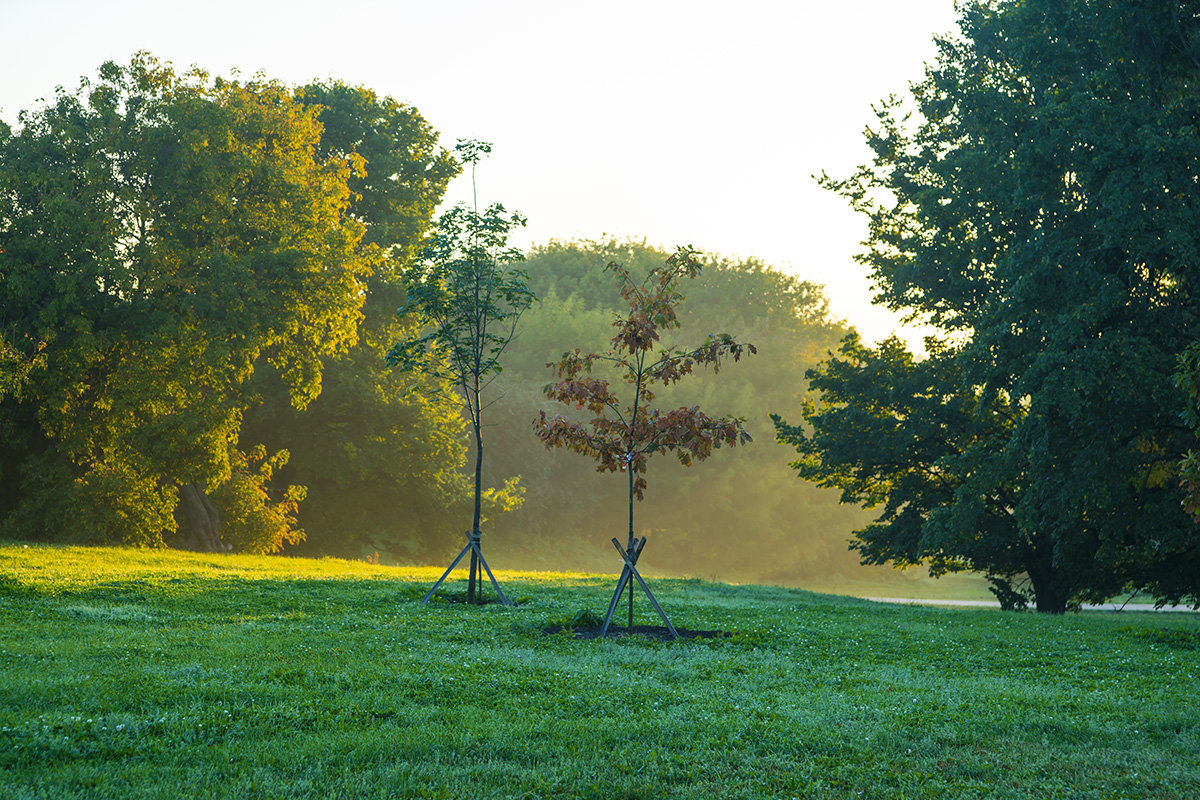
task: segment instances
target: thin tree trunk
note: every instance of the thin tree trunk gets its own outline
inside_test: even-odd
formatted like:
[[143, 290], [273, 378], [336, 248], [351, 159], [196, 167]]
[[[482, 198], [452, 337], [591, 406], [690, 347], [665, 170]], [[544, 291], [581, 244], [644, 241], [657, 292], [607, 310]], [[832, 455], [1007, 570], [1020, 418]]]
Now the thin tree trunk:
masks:
[[[481, 507], [483, 443], [481, 433], [481, 410], [479, 404], [479, 391], [477, 386], [474, 393], [473, 427], [476, 447], [474, 486], [474, 503], [472, 535], [480, 540], [480, 551], [482, 550], [481, 537]], [[482, 569], [476, 552], [472, 548], [468, 585], [468, 603], [476, 604], [481, 602]]]
[[[637, 358], [637, 376], [635, 386], [633, 407], [629, 422], [630, 427], [628, 443], [626, 467], [628, 474], [628, 535], [627, 552], [632, 558], [635, 541], [634, 526], [634, 477], [633, 456], [636, 443], [635, 438], [641, 395], [645, 373], [644, 365], [645, 361], [645, 352], [639, 352]], [[634, 582], [632, 578], [628, 583], [628, 630], [632, 634], [633, 626], [634, 604]]]
[[[634, 552], [635, 541], [634, 536], [634, 481], [632, 459], [631, 457], [627, 465], [629, 488], [629, 499], [628, 518], [629, 522], [628, 531], [627, 553], [632, 557]], [[628, 630], [631, 634], [633, 630], [634, 598], [634, 581], [631, 577], [627, 584], [628, 598]]]

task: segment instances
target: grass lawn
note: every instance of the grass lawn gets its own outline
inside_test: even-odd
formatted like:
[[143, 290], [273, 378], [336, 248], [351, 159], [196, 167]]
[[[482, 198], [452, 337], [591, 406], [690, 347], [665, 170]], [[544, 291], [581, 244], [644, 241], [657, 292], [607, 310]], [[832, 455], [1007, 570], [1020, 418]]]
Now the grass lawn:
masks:
[[[987, 610], [888, 606], [794, 590], [659, 579], [650, 584], [678, 627], [728, 630], [732, 637], [661, 644], [632, 637], [590, 642], [541, 630], [584, 609], [603, 612], [614, 578], [568, 574], [500, 573], [515, 608], [417, 601], [440, 571], [331, 560], [207, 556], [138, 550], [30, 547], [0, 546], [0, 798], [694, 798], [1200, 798], [1200, 618], [1192, 614], [1098, 613], [1052, 617]], [[642, 600], [638, 622], [657, 623]]]

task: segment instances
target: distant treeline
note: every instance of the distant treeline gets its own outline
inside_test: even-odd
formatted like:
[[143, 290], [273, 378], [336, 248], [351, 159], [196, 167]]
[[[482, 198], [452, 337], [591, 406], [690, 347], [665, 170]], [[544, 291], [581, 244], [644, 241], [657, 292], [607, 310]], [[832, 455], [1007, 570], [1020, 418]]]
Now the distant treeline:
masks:
[[[805, 392], [804, 369], [827, 355], [848, 328], [830, 317], [822, 288], [752, 259], [740, 260], [711, 256], [699, 278], [682, 282], [681, 329], [661, 344], [700, 342], [709, 334], [724, 330], [757, 347], [757, 355], [722, 367], [719, 376], [703, 370], [658, 395], [659, 408], [699, 405], [709, 414], [744, 416], [754, 441], [750, 446], [725, 450], [686, 468], [667, 456], [650, 462], [646, 498], [637, 508], [638, 532], [650, 538], [645, 559], [655, 568], [717, 578], [780, 582], [854, 569], [858, 561], [846, 548], [847, 535], [868, 518], [859, 508], [839, 505], [837, 494], [797, 480], [788, 463], [795, 451], [776, 443], [769, 413], [797, 407]], [[543, 396], [542, 389], [552, 377], [545, 365], [571, 347], [597, 351], [607, 350], [620, 298], [613, 276], [602, 267], [613, 260], [640, 274], [663, 262], [668, 253], [636, 241], [553, 242], [535, 249], [526, 263], [531, 285], [542, 299], [522, 320], [520, 334], [494, 387], [491, 463], [497, 477], [519, 474], [526, 493], [522, 508], [495, 521], [497, 554], [510, 547], [522, 563], [609, 568], [615, 554], [608, 540], [625, 530], [623, 476], [596, 472], [594, 461], [566, 451], [547, 452], [532, 436], [532, 411], [542, 407], [550, 414], [571, 412]]]
[[[651, 463], [647, 498], [638, 508], [638, 531], [654, 540], [645, 557], [653, 569], [731, 579], [783, 582], [855, 569], [857, 558], [845, 547], [850, 532], [868, 519], [863, 510], [839, 504], [836, 493], [798, 481], [787, 463], [795, 452], [775, 442], [769, 415], [774, 409], [795, 407], [804, 393], [803, 371], [834, 348], [847, 327], [830, 318], [821, 288], [757, 262], [711, 257], [700, 277], [686, 283], [679, 339], [690, 342], [721, 326], [758, 346], [758, 356], [723, 368], [718, 378], [703, 372], [660, 396], [662, 407], [699, 404], [712, 413], [745, 416], [755, 441], [752, 446], [725, 451], [686, 470], [671, 458]], [[662, 263], [668, 253], [637, 241], [552, 242], [534, 249], [524, 266], [540, 301], [522, 316], [517, 336], [504, 358], [505, 369], [487, 389], [485, 479], [494, 488], [485, 531], [495, 564], [510, 567], [612, 570], [615, 554], [607, 541], [626, 529], [623, 477], [596, 472], [594, 462], [567, 451], [547, 451], [534, 436], [533, 422], [539, 409], [555, 414], [567, 410], [545, 398], [543, 389], [553, 378], [546, 364], [571, 348], [606, 350], [620, 297], [605, 264], [615, 260], [640, 273]], [[344, 424], [323, 446], [311, 439], [312, 420], [322, 420], [332, 396], [332, 385], [290, 424], [279, 428], [275, 446], [306, 454], [280, 470], [279, 481], [311, 487], [297, 517], [307, 536], [292, 552], [439, 563], [460, 549], [469, 521], [466, 481], [454, 484], [457, 494], [436, 513], [413, 516], [411, 502], [421, 494], [399, 491], [390, 475], [350, 472], [336, 465], [342, 452], [375, 446], [385, 453], [390, 440], [395, 465], [448, 472], [459, 481], [467, 453], [439, 465], [415, 463], [407, 457], [406, 438], [441, 437], [466, 445], [467, 438], [459, 424], [394, 431], [392, 440], [382, 436], [379, 415], [360, 405], [361, 418], [376, 420], [357, 429]]]

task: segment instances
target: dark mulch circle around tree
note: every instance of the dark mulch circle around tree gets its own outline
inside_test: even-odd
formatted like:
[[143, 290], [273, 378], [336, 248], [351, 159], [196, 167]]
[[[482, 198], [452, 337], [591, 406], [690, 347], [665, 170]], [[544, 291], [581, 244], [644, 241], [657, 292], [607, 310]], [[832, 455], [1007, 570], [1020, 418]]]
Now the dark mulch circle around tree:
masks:
[[[632, 635], [639, 636], [652, 641], [668, 642], [674, 640], [670, 632], [665, 626], [635, 625], [631, 631], [624, 626], [610, 625], [606, 638], [612, 639]], [[574, 638], [586, 640], [599, 638], [602, 626], [580, 627], [561, 625], [552, 625], [542, 630], [547, 635], [553, 635], [567, 631], [571, 632]], [[680, 639], [715, 638], [730, 637], [728, 632], [717, 630], [694, 630], [676, 627]]]
[[[430, 600], [437, 601], [441, 601], [450, 604], [468, 604], [465, 593], [454, 595], [436, 595]], [[479, 607], [487, 605], [501, 605], [499, 598], [485, 596], [479, 603], [470, 604]]]

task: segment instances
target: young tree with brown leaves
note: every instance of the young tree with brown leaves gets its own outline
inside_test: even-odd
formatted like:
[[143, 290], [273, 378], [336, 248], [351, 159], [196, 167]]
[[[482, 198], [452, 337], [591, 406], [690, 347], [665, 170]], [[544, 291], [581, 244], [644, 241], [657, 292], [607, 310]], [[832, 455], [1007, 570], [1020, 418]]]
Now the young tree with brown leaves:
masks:
[[[626, 563], [603, 624], [605, 632], [625, 586], [629, 584], [629, 628], [633, 626], [633, 588], [629, 579], [637, 579], [671, 632], [675, 630], [636, 571], [636, 564], [646, 540], [634, 538], [634, 499], [643, 500], [649, 456], [671, 450], [684, 466], [707, 458], [716, 447], [749, 443], [744, 418], [707, 416], [697, 405], [664, 411], [652, 407], [655, 383], [669, 387], [700, 366], [711, 366], [716, 373], [726, 358], [738, 361], [745, 352], [756, 353], [754, 345], [737, 342], [729, 333], [711, 334], [703, 344], [689, 350], [672, 347], [653, 352], [663, 331], [679, 327], [676, 308], [683, 297], [677, 286], [681, 278], [693, 278], [702, 270], [696, 250], [683, 246], [662, 265], [652, 270], [640, 283], [634, 280], [625, 268], [614, 262], [606, 267], [614, 273], [630, 312], [613, 323], [617, 331], [610, 350], [604, 353], [582, 353], [578, 348], [564, 354], [560, 362], [549, 364], [557, 381], [544, 387], [547, 397], [591, 412], [592, 418], [584, 424], [559, 415], [549, 417], [543, 411], [535, 422], [537, 437], [548, 447], [564, 447], [596, 459], [598, 471], [625, 472], [628, 480], [628, 539], [624, 550], [614, 537], [613, 541]], [[614, 366], [633, 394], [624, 402], [605, 379], [592, 374], [594, 365]]]

